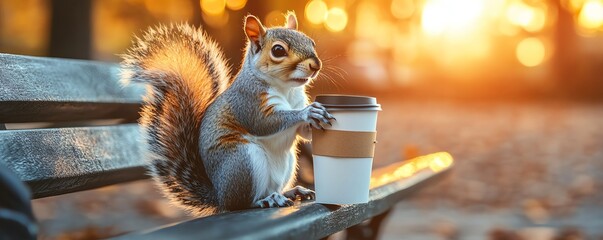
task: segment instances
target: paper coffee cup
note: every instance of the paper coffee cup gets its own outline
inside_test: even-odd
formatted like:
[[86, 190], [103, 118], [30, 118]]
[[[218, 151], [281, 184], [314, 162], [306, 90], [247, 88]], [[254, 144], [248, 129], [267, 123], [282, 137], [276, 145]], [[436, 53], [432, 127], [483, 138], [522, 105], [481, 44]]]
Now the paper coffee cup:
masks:
[[312, 139], [316, 199], [316, 203], [335, 204], [345, 204], [364, 203], [368, 202], [373, 157], [376, 140], [376, 133], [377, 113], [382, 109], [374, 97], [342, 95], [318, 95], [315, 100], [323, 105], [337, 120], [332, 122], [332, 126], [325, 125], [325, 130], [313, 129]]

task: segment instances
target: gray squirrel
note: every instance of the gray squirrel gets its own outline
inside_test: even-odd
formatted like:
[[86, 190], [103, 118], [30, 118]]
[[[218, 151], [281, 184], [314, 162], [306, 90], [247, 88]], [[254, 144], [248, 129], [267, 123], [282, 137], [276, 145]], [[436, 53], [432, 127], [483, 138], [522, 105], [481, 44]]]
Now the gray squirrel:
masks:
[[205, 215], [228, 211], [258, 207], [281, 207], [293, 205], [296, 198], [314, 199], [314, 191], [298, 186], [293, 187], [297, 165], [296, 154], [296, 142], [311, 139], [311, 127], [322, 129], [322, 124], [331, 124], [334, 119], [319, 102], [310, 103], [304, 87], [316, 78], [322, 66], [315, 50], [315, 42], [297, 29], [298, 23], [294, 13], [288, 12], [285, 27], [265, 28], [255, 15], [245, 16], [244, 29], [247, 39], [247, 44], [241, 69], [235, 77], [231, 78], [228, 66], [219, 47], [201, 29], [185, 24], [180, 24], [151, 28], [140, 38], [136, 38], [131, 48], [121, 57], [122, 83], [127, 84], [131, 82], [148, 84], [139, 122], [145, 135], [148, 152], [149, 172], [168, 198], [196, 215]]

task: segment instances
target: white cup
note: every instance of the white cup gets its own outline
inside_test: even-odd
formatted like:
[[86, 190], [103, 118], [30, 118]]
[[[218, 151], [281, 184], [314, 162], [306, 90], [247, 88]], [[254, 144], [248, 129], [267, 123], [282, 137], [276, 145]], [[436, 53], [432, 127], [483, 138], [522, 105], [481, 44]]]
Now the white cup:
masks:
[[377, 114], [381, 109], [375, 98], [360, 96], [338, 95], [318, 95], [314, 101], [321, 103], [336, 119], [331, 126], [325, 126], [325, 131], [313, 129], [314, 170], [316, 199], [316, 203], [333, 204], [351, 204], [368, 202], [374, 148], [376, 132]]

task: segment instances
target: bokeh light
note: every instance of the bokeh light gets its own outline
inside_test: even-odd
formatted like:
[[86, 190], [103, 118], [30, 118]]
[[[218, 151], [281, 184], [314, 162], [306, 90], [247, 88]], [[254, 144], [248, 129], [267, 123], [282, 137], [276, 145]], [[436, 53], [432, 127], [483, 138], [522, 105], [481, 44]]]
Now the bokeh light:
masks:
[[225, 12], [226, 2], [225, 0], [200, 0], [201, 8], [201, 9], [205, 14], [214, 15], [221, 15]]
[[346, 26], [348, 21], [348, 17], [346, 11], [340, 8], [331, 8], [328, 12], [325, 20], [325, 24], [326, 28], [330, 31], [337, 32], [342, 31]]
[[232, 10], [239, 10], [245, 7], [247, 0], [226, 0], [226, 7], [227, 7]]
[[[128, 0], [124, 1], [93, 1], [93, 14], [92, 47], [93, 57], [100, 60], [118, 60], [113, 52], [122, 52], [130, 43], [131, 34], [137, 30], [157, 23], [186, 22], [206, 27], [210, 35], [219, 35], [224, 45], [233, 45], [236, 41], [228, 39], [230, 29], [240, 30], [240, 21], [244, 14], [259, 14], [265, 26], [282, 26], [284, 19], [283, 14], [288, 10], [298, 10], [302, 30], [308, 33], [332, 52], [346, 52], [335, 61], [337, 66], [345, 69], [346, 64], [362, 67], [362, 79], [370, 82], [376, 88], [386, 88], [388, 84], [413, 83], [404, 86], [413, 87], [439, 78], [435, 75], [444, 74], [451, 84], [471, 86], [498, 80], [477, 80], [486, 72], [512, 72], [513, 68], [536, 66], [549, 61], [556, 64], [566, 62], [557, 58], [570, 59], [586, 54], [597, 55], [603, 51], [598, 43], [603, 33], [603, 0], [561, 0], [557, 2], [534, 0], [396, 0], [381, 1], [361, 0], [305, 0], [296, 4], [275, 1], [267, 5], [253, 4], [248, 0], [208, 0], [178, 1]], [[38, 49], [30, 53], [43, 54], [48, 45], [48, 32], [33, 29], [46, 29], [48, 24], [34, 19], [52, 19], [49, 14], [40, 13], [39, 9], [49, 8], [39, 0], [4, 0], [0, 6], [0, 31], [4, 36], [15, 35], [2, 43], [5, 51], [25, 52], [17, 49]], [[536, 37], [540, 44], [534, 49], [523, 49], [518, 42], [529, 37]], [[556, 77], [556, 73], [548, 75], [553, 65], [547, 65], [530, 78]], [[10, 10], [16, 7], [30, 9], [17, 15]], [[579, 49], [566, 50], [560, 46], [578, 45]], [[32, 37], [15, 39], [26, 33]], [[35, 20], [38, 24], [23, 24]], [[42, 7], [25, 7], [38, 4]], [[31, 18], [38, 13], [41, 17]]]
[[358, 38], [365, 38], [370, 39], [376, 37], [377, 32], [376, 31], [375, 26], [378, 26], [380, 22], [380, 18], [383, 14], [377, 4], [373, 2], [369, 1], [364, 1], [359, 4], [356, 9], [355, 33]]
[[585, 1], [586, 0], [565, 0], [561, 2], [571, 11], [574, 12], [578, 12], [582, 7]]
[[305, 7], [305, 16], [307, 20], [311, 23], [316, 24], [320, 24], [324, 22], [327, 16], [328, 9], [326, 3], [321, 0], [313, 0], [309, 2], [308, 2]]
[[266, 16], [264, 20], [264, 25], [269, 27], [278, 26], [283, 26], [285, 22], [285, 16], [282, 11], [276, 10], [274, 10], [269, 13]]
[[534, 8], [533, 10], [533, 14], [531, 20], [527, 25], [523, 26], [523, 27], [526, 31], [533, 32], [538, 32], [542, 30], [544, 28], [546, 21], [547, 16], [546, 15], [546, 10], [542, 8]]
[[415, 5], [413, 0], [393, 0], [391, 3], [390, 9], [393, 16], [398, 19], [405, 19], [410, 18], [413, 14], [415, 10]]
[[533, 7], [524, 3], [520, 1], [514, 1], [509, 4], [506, 12], [506, 16], [508, 21], [517, 26], [521, 27], [525, 30], [531, 32], [536, 32], [542, 30], [545, 24], [546, 20], [546, 6], [538, 7]]
[[578, 21], [581, 26], [588, 29], [596, 29], [603, 26], [603, 1], [593, 0], [588, 0], [583, 6], [578, 17]]
[[431, 35], [439, 35], [445, 32], [454, 33], [460, 33], [472, 31], [476, 23], [479, 23], [480, 16], [483, 14], [484, 2], [479, 0], [459, 0], [455, 1], [441, 0], [429, 0], [424, 4], [421, 22], [425, 32]]
[[544, 44], [540, 39], [536, 38], [526, 38], [520, 42], [517, 46], [516, 51], [516, 56], [520, 63], [525, 66], [529, 67], [533, 67], [539, 65], [544, 61], [545, 55], [545, 48]]

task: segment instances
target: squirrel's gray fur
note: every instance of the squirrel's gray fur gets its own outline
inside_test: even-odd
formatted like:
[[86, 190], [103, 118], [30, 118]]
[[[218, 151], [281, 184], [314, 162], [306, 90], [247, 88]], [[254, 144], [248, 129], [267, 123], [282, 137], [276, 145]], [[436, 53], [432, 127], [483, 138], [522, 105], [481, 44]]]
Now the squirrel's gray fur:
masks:
[[[313, 80], [321, 67], [311, 39], [297, 30], [297, 20], [294, 14], [288, 13], [285, 27], [265, 29], [256, 17], [247, 15], [244, 28], [248, 39], [241, 71], [231, 80], [228, 67], [219, 48], [203, 31], [186, 24], [153, 27], [141, 38], [137, 38], [132, 47], [123, 57], [122, 68], [122, 80], [125, 84], [131, 81], [148, 84], [149, 88], [141, 114], [140, 123], [146, 135], [150, 173], [167, 197], [197, 215], [204, 215], [218, 212], [256, 207], [275, 207], [292, 205], [296, 197], [313, 198], [314, 192], [298, 186], [293, 187], [296, 166], [295, 149], [299, 136], [309, 139], [309, 127], [321, 128], [320, 123], [330, 124], [332, 117], [319, 103], [309, 104], [305, 90], [305, 84]], [[280, 56], [273, 48], [285, 48], [286, 56]]]

